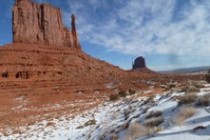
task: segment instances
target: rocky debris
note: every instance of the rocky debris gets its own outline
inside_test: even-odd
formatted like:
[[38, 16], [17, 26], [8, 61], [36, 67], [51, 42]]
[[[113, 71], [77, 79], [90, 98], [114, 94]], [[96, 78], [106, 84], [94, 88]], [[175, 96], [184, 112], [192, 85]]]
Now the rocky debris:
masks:
[[62, 20], [61, 12], [59, 8], [54, 7], [49, 4], [37, 4], [33, 2], [30, 0], [16, 0], [13, 9], [13, 42], [16, 43], [27, 43], [34, 44], [32, 43], [40, 44], [44, 44], [52, 46], [64, 46], [71, 47], [80, 48], [75, 25], [75, 19], [76, 19], [74, 15], [72, 15], [72, 31], [70, 31], [63, 25]]
[[133, 69], [132, 67], [133, 71], [135, 69], [143, 68], [147, 68], [146, 67], [145, 59], [141, 56], [137, 58], [136, 58], [133, 64]]

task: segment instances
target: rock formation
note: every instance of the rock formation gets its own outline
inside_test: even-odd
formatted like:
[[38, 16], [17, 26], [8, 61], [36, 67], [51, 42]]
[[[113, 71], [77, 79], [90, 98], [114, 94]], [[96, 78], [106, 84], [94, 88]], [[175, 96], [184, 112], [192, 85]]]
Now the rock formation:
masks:
[[135, 69], [143, 68], [146, 68], [145, 59], [141, 56], [139, 57], [137, 57], [134, 62], [133, 65], [133, 69], [132, 67], [133, 71]]
[[[14, 43], [0, 48], [0, 80], [9, 80], [13, 81], [30, 80], [30, 81], [37, 80], [44, 80], [48, 81], [62, 79], [69, 79], [70, 83], [77, 82], [81, 84], [83, 80], [84, 81], [93, 82], [103, 81], [109, 79], [116, 79], [116, 77], [121, 77], [128, 74], [126, 72], [118, 68], [99, 60], [93, 58], [81, 51], [77, 33], [75, 21], [76, 21], [76, 17], [73, 14], [71, 17], [71, 26], [72, 28], [70, 32], [63, 24], [61, 18], [61, 12], [58, 8], [54, 7], [49, 4], [38, 4], [29, 0], [15, 0], [13, 11], [13, 39]], [[107, 77], [103, 76], [107, 74]]]
[[76, 16], [72, 15], [72, 31], [70, 31], [63, 25], [62, 20], [61, 13], [60, 9], [54, 7], [49, 4], [37, 4], [33, 2], [30, 0], [16, 0], [13, 9], [13, 41], [14, 43], [18, 43], [43, 44], [51, 46], [62, 46], [80, 48], [75, 25], [75, 17]]
[[78, 41], [77, 32], [75, 22], [76, 18], [73, 14], [71, 17], [71, 21], [72, 33], [73, 41], [73, 45], [76, 46], [80, 47], [80, 45]]

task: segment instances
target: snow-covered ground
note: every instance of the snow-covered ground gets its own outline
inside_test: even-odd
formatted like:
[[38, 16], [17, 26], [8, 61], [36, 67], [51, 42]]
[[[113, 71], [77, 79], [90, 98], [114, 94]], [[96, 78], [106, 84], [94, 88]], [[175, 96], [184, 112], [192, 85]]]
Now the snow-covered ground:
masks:
[[[134, 139], [141, 140], [210, 140], [210, 106], [195, 106], [195, 104], [179, 105], [176, 96], [184, 96], [185, 92], [173, 92], [171, 93], [167, 91], [163, 94], [150, 97], [141, 97], [137, 94], [123, 98], [115, 102], [108, 101], [93, 109], [85, 112], [73, 118], [66, 116], [49, 121], [43, 121], [26, 128], [20, 128], [22, 133], [14, 134], [7, 136], [0, 135], [0, 140], [71, 140], [110, 140], [108, 139], [130, 140]], [[180, 111], [184, 107], [194, 108], [194, 112], [191, 116], [187, 118], [181, 123], [177, 123], [176, 119]], [[197, 94], [199, 96], [203, 96], [210, 93], [210, 85], [205, 83], [205, 87], [200, 90]], [[148, 126], [149, 121], [159, 120], [163, 121], [155, 126]], [[162, 112], [159, 114], [148, 117], [153, 113], [150, 112]], [[132, 124], [137, 124], [136, 127], [132, 127]]]

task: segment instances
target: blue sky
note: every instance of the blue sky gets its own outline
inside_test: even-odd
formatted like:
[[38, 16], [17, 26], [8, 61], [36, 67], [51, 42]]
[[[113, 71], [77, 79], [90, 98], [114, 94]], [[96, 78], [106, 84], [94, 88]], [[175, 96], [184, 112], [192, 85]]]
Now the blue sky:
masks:
[[[166, 70], [191, 67], [204, 66], [210, 66], [210, 0], [34, 0], [34, 1], [50, 3], [60, 8], [63, 12], [63, 20], [66, 26], [70, 28], [70, 16], [74, 13], [77, 18], [77, 28], [81, 45], [83, 50], [94, 57], [107, 61], [124, 69], [130, 69], [133, 61], [138, 56], [145, 56], [148, 67], [154, 70]], [[11, 17], [11, 9], [15, 0], [0, 0], [0, 11], [1, 15], [0, 26], [0, 46], [12, 42]]]

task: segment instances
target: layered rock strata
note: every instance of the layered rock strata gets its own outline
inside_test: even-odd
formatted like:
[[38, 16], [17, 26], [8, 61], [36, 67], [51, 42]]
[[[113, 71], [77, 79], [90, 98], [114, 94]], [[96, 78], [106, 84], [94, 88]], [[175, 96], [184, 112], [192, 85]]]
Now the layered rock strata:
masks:
[[72, 15], [72, 31], [70, 31], [63, 25], [62, 20], [61, 12], [59, 8], [54, 7], [49, 4], [39, 4], [35, 3], [30, 0], [16, 0], [13, 9], [13, 18], [12, 22], [13, 26], [13, 41], [14, 43], [18, 43], [43, 44], [51, 46], [62, 46], [80, 48], [80, 47], [77, 35], [75, 23], [75, 19], [76, 19], [74, 15]]

